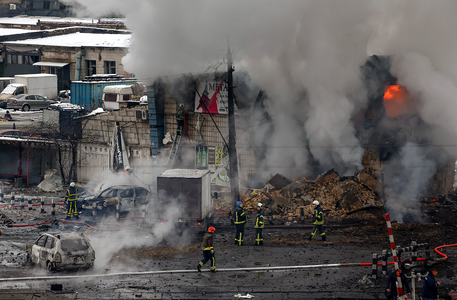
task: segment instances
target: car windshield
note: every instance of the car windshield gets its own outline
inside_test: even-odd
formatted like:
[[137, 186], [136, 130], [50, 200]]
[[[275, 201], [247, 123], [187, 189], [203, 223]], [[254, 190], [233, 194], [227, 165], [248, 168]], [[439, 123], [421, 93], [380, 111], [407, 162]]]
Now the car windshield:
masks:
[[84, 239], [70, 239], [66, 240], [62, 240], [61, 243], [61, 249], [66, 252], [77, 251], [86, 250], [90, 247], [89, 246]]
[[13, 95], [16, 89], [16, 87], [12, 86], [7, 86], [2, 92], [2, 94], [8, 94]]

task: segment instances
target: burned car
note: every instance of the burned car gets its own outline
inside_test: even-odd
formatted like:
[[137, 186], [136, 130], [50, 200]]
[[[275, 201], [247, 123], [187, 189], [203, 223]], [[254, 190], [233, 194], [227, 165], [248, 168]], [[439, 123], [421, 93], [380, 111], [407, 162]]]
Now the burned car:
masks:
[[106, 214], [114, 214], [116, 205], [119, 204], [120, 212], [125, 214], [137, 208], [141, 208], [142, 205], [148, 203], [152, 195], [150, 191], [146, 188], [134, 185], [118, 185], [116, 186], [112, 186], [102, 190], [91, 196], [81, 196], [83, 213], [86, 214], [90, 214], [89, 210], [95, 209], [98, 213], [102, 212]]
[[26, 244], [27, 260], [28, 265], [38, 265], [52, 271], [83, 268], [89, 269], [94, 266], [95, 252], [87, 238], [82, 233], [68, 232], [61, 232], [57, 233], [43, 233], [35, 242]]

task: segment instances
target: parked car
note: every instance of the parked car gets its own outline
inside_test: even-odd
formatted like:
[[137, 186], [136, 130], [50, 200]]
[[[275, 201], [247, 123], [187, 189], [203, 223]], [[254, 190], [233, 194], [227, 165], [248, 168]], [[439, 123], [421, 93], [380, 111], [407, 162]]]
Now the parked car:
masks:
[[39, 110], [48, 108], [49, 105], [57, 101], [49, 100], [44, 97], [40, 95], [21, 94], [8, 99], [7, 108], [8, 109], [28, 111], [31, 110]]
[[81, 195], [80, 198], [82, 201], [82, 210], [92, 209], [94, 204], [99, 208], [96, 209], [109, 213], [113, 213], [116, 205], [119, 203], [121, 208], [121, 212], [128, 212], [143, 205], [148, 203], [152, 195], [150, 191], [143, 187], [132, 185], [119, 185], [115, 186], [112, 186], [105, 189], [101, 190], [94, 195]]
[[83, 268], [89, 269], [94, 266], [95, 256], [95, 252], [91, 245], [89, 240], [81, 233], [69, 232], [62, 232], [58, 233], [43, 233], [35, 242], [26, 244], [27, 260], [28, 265], [38, 265], [52, 271]]
[[0, 130], [0, 137], [9, 137], [28, 138], [42, 138], [42, 136], [40, 135], [35, 134], [19, 130], [13, 129], [8, 129], [6, 130]]

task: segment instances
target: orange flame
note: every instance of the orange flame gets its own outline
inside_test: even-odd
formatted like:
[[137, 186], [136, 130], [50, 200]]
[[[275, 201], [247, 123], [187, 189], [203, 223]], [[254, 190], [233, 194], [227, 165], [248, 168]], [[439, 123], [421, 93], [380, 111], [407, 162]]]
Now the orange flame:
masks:
[[385, 93], [383, 99], [384, 105], [386, 109], [386, 115], [391, 118], [396, 118], [402, 115], [406, 112], [407, 107], [409, 103], [409, 99], [408, 94], [405, 88], [399, 85], [390, 85], [386, 86]]

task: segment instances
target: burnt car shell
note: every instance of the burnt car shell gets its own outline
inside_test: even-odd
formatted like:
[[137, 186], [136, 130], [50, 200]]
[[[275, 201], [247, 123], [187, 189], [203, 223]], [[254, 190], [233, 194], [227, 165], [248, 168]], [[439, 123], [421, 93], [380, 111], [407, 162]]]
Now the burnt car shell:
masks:
[[140, 207], [144, 204], [148, 203], [152, 195], [150, 191], [144, 187], [133, 185], [115, 185], [117, 186], [112, 186], [99, 191], [93, 196], [82, 197], [82, 209], [92, 209], [95, 205], [99, 211], [101, 210], [107, 213], [114, 211], [116, 205], [120, 203], [120, 212], [127, 212]]
[[70, 269], [77, 269], [84, 268], [89, 269], [93, 267], [95, 259], [95, 252], [91, 245], [89, 240], [81, 233], [69, 232], [60, 232], [58, 233], [43, 233], [35, 242], [26, 244], [27, 259], [27, 263], [31, 265], [38, 265], [51, 271], [54, 271]]

